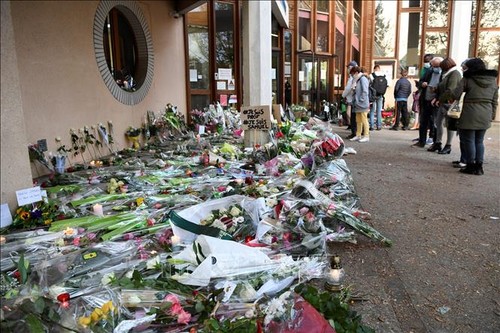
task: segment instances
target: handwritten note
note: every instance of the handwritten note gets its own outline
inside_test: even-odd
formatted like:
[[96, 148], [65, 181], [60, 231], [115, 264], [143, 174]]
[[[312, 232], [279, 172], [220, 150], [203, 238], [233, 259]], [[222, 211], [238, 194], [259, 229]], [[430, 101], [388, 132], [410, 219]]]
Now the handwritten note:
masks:
[[41, 190], [39, 186], [38, 187], [34, 187], [17, 191], [16, 190], [16, 195], [19, 207], [20, 206], [25, 205], [40, 201], [42, 200]]
[[271, 128], [270, 105], [264, 105], [262, 106], [246, 106], [241, 108], [241, 115], [242, 125], [243, 129], [248, 130], [267, 130]]

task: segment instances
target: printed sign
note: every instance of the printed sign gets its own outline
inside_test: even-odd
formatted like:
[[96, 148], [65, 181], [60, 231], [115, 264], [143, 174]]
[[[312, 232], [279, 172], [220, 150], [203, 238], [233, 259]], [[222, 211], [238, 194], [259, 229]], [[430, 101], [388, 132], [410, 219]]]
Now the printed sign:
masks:
[[16, 192], [18, 206], [21, 206], [41, 201], [42, 199], [41, 190], [39, 185], [38, 187], [34, 187], [17, 191]]
[[264, 105], [262, 106], [246, 106], [241, 108], [241, 115], [242, 125], [243, 129], [248, 130], [267, 130], [271, 128], [270, 105]]

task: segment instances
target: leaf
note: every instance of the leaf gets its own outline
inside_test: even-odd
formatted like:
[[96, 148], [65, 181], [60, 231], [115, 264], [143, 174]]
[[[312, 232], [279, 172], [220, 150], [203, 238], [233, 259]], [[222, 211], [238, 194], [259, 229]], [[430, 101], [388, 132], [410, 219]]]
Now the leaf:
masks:
[[39, 298], [34, 302], [33, 307], [35, 312], [39, 314], [42, 314], [44, 310], [45, 306], [45, 303], [43, 298]]
[[20, 256], [20, 258], [18, 264], [18, 268], [21, 278], [21, 284], [22, 284], [26, 283], [28, 274], [27, 273], [27, 268], [24, 261], [24, 256], [23, 252]]
[[45, 333], [46, 331], [44, 326], [39, 318], [32, 314], [28, 314], [25, 319], [27, 324], [28, 324], [29, 330], [30, 333]]

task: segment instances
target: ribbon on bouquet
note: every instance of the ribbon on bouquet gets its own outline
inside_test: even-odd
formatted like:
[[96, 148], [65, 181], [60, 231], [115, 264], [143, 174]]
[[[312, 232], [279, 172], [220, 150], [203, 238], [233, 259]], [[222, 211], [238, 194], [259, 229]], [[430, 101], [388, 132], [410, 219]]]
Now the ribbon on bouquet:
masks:
[[170, 211], [169, 214], [170, 221], [176, 226], [192, 233], [199, 235], [205, 235], [217, 238], [228, 240], [233, 240], [232, 235], [223, 230], [215, 227], [213, 227], [203, 225], [199, 225], [189, 221], [180, 216], [176, 211]]

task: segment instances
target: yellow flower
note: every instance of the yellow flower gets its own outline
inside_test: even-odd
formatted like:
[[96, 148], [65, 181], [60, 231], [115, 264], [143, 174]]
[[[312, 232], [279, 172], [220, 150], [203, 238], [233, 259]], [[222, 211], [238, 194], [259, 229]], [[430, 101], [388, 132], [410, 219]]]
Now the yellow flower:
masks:
[[136, 199], [137, 206], [139, 206], [144, 202], [144, 198], [142, 197], [140, 197]]
[[115, 308], [112, 302], [112, 301], [109, 301], [104, 304], [103, 305], [101, 308], [104, 314], [105, 315], [106, 315], [110, 312], [112, 312], [116, 309]]
[[91, 324], [91, 317], [80, 317], [78, 321], [80, 325], [86, 328], [87, 327]]
[[44, 221], [45, 226], [46, 225], [50, 225], [52, 221], [52, 219], [48, 219]]
[[99, 321], [102, 317], [103, 316], [103, 312], [100, 308], [96, 308], [91, 314], [91, 318], [94, 323]]
[[23, 209], [24, 208], [20, 207], [16, 210], [16, 214], [20, 214], [23, 210]]
[[27, 221], [25, 220], [29, 220], [31, 214], [29, 214], [31, 213], [27, 211], [23, 211], [20, 216], [22, 220]]

